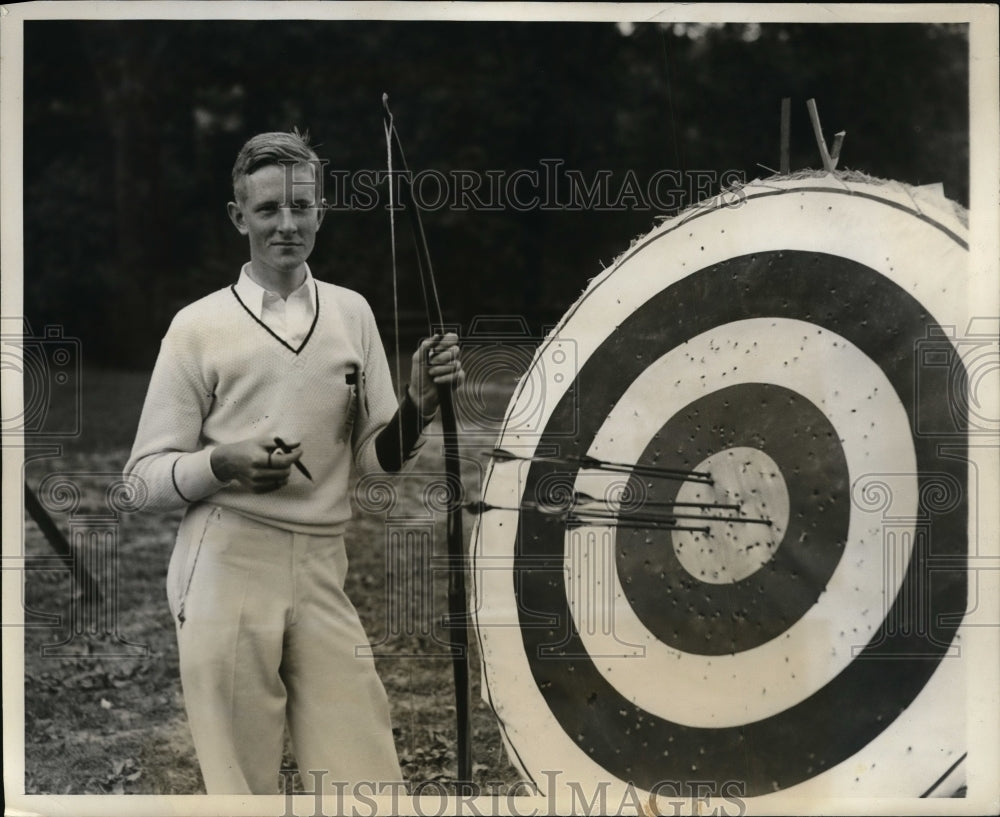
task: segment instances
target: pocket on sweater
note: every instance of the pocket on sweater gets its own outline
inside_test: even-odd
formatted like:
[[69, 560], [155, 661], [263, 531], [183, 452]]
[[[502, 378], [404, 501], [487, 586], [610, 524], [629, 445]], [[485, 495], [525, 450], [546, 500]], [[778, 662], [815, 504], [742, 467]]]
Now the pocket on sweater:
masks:
[[341, 398], [341, 404], [344, 406], [343, 413], [344, 420], [342, 424], [340, 439], [342, 443], [349, 444], [352, 438], [353, 430], [356, 422], [358, 409], [358, 390], [356, 385], [350, 384], [345, 384], [337, 389], [345, 391], [345, 396]]

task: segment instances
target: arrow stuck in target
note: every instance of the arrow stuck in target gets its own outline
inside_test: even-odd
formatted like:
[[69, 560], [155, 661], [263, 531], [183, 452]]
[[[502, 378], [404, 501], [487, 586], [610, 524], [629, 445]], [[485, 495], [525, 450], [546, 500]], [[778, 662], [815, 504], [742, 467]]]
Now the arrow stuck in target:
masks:
[[461, 506], [468, 512], [478, 514], [497, 510], [518, 512], [533, 511], [561, 519], [565, 522], [568, 528], [605, 524], [609, 521], [614, 521], [621, 527], [662, 529], [676, 531], [700, 532], [709, 535], [709, 527], [699, 527], [676, 524], [674, 517], [652, 518], [643, 520], [620, 516], [599, 516], [575, 513], [570, 509], [562, 506], [526, 501], [519, 507], [499, 506], [479, 501]]
[[[727, 504], [723, 503], [674, 501], [664, 502], [660, 501], [642, 500], [642, 507], [685, 507], [708, 508], [719, 510], [729, 510], [740, 511], [743, 507], [738, 504]], [[604, 503], [605, 501], [592, 496], [583, 492], [576, 491], [573, 496], [577, 502], [590, 503]]]
[[589, 456], [568, 455], [564, 456], [523, 456], [498, 448], [485, 455], [497, 462], [522, 461], [551, 463], [572, 466], [578, 468], [600, 470], [615, 473], [623, 473], [639, 476], [697, 482], [712, 485], [714, 481], [709, 473], [644, 465], [605, 461]]
[[[549, 503], [526, 500], [518, 507], [496, 506], [480, 500], [462, 506], [467, 512], [479, 514], [495, 510], [502, 510], [519, 512], [532, 511], [563, 519], [571, 527], [576, 527], [614, 522], [622, 527], [648, 527], [709, 533], [709, 528], [688, 526], [677, 521], [719, 522], [757, 524], [772, 526], [772, 521], [768, 519], [736, 516], [693, 514], [687, 513], [645, 514], [608, 508], [580, 508], [576, 501], [572, 504]], [[663, 506], [676, 505], [692, 505], [706, 509], [732, 508], [738, 511], [740, 506], [707, 503], [658, 503]], [[593, 502], [599, 501], [577, 493], [576, 498], [584, 497]]]

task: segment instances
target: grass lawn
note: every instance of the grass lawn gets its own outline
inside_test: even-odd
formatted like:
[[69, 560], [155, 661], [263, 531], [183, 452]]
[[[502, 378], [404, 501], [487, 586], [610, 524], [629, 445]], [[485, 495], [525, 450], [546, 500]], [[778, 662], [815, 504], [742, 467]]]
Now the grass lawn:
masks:
[[[94, 609], [106, 618], [94, 619], [75, 592], [67, 570], [51, 562], [52, 551], [35, 523], [26, 515], [24, 534], [26, 556], [49, 558], [46, 563], [25, 571], [25, 791], [37, 794], [90, 793], [183, 794], [204, 792], [183, 709], [174, 628], [165, 600], [165, 576], [180, 513], [110, 513], [106, 493], [127, 460], [149, 374], [86, 369], [82, 381], [82, 433], [60, 440], [26, 464], [26, 480], [33, 489], [47, 486], [51, 515], [63, 533], [99, 541], [114, 557], [115, 578], [104, 604]], [[447, 609], [445, 575], [434, 580], [431, 603], [412, 627], [398, 627], [386, 619], [387, 516], [359, 510], [347, 536], [351, 566], [347, 586], [376, 651], [378, 669], [390, 697], [397, 748], [405, 775], [412, 782], [454, 780], [456, 769], [452, 667], [433, 636], [445, 637], [438, 622]], [[474, 779], [481, 783], [514, 783], [520, 777], [507, 760], [492, 711], [480, 699], [478, 654], [471, 654]], [[427, 479], [406, 479], [390, 517], [426, 512], [421, 497]], [[485, 385], [476, 395], [490, 417], [500, 417], [514, 385], [511, 381]], [[431, 436], [419, 459], [419, 471], [439, 475], [444, 465], [439, 437]], [[489, 429], [478, 435], [464, 434], [462, 454], [470, 458], [493, 444], [494, 433]], [[445, 553], [444, 519], [441, 513], [430, 516], [434, 553]], [[463, 475], [470, 498], [477, 496], [478, 469], [466, 468]], [[59, 412], [72, 414], [74, 406], [53, 406], [50, 426], [62, 422]], [[473, 519], [466, 516], [465, 533], [467, 544]], [[60, 495], [53, 482], [70, 486]]]

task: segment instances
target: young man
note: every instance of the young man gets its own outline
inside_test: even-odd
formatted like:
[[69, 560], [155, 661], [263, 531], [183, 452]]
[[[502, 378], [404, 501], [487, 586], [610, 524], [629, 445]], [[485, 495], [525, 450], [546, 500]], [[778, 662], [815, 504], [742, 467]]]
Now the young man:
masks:
[[414, 355], [405, 398], [397, 405], [383, 348], [370, 306], [358, 293], [313, 279], [306, 262], [323, 219], [322, 168], [315, 153], [298, 134], [264, 133], [247, 141], [233, 168], [234, 201], [227, 205], [232, 224], [249, 240], [250, 258], [235, 283], [179, 311], [162, 342], [126, 472], [145, 483], [150, 510], [186, 507], [168, 570], [168, 601], [175, 620], [186, 709], [208, 793], [276, 793], [286, 721], [301, 773], [324, 773], [325, 788], [338, 781], [398, 782], [402, 779], [392, 738], [387, 698], [371, 659], [355, 654], [367, 640], [355, 610], [343, 590], [347, 561], [342, 534], [351, 515], [347, 489], [352, 463], [361, 473], [398, 471], [415, 452], [422, 430], [437, 406], [437, 385], [458, 384], [463, 376], [455, 335], [426, 339]]

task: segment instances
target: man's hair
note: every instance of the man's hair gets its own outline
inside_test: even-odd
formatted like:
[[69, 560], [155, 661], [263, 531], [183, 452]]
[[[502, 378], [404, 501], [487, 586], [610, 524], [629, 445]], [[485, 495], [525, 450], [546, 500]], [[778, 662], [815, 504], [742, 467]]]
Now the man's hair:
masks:
[[299, 163], [315, 163], [317, 190], [317, 200], [322, 197], [322, 181], [323, 175], [318, 156], [310, 146], [308, 132], [303, 135], [296, 129], [292, 132], [271, 132], [259, 134], [248, 140], [243, 146], [237, 156], [232, 172], [233, 189], [237, 202], [242, 202], [246, 196], [246, 177], [265, 166], [272, 165], [289, 165]]

